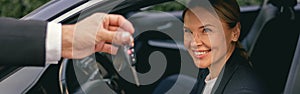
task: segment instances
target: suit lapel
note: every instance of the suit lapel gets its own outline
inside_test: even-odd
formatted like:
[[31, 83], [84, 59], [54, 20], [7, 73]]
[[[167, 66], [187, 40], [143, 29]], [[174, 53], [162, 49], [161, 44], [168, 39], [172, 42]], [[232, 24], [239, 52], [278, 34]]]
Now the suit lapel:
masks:
[[238, 49], [235, 49], [232, 55], [226, 63], [221, 72], [217, 80], [215, 86], [214, 84], [213, 93], [215, 90], [215, 93], [213, 94], [221, 94], [223, 93], [226, 86], [232, 77], [234, 73], [238, 68], [238, 63], [240, 63], [240, 59], [242, 59], [242, 57], [238, 54], [240, 53]]
[[203, 88], [204, 90], [205, 82], [206, 81], [204, 81], [206, 77], [209, 73], [209, 70], [207, 69], [198, 69], [200, 70], [197, 78], [197, 82], [194, 87], [190, 94], [202, 94]]

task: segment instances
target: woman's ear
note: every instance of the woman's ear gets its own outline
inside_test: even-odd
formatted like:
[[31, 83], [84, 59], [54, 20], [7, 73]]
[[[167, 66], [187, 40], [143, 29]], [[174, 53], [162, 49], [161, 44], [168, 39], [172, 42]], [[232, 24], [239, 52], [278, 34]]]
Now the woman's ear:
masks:
[[240, 34], [240, 32], [241, 26], [239, 21], [233, 29], [232, 38], [232, 40], [233, 42], [237, 42], [239, 38]]

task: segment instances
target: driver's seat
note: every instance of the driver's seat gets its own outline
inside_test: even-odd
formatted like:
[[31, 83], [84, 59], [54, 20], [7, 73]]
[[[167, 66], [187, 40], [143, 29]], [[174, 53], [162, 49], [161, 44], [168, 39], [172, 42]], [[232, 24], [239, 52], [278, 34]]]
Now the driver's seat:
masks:
[[277, 94], [282, 93], [286, 82], [288, 73], [289, 73], [290, 65], [292, 61], [299, 33], [296, 29], [297, 24], [295, 20], [295, 15], [293, 7], [296, 5], [296, 0], [272, 0], [268, 3], [271, 4], [277, 8], [276, 14], [273, 18], [266, 22], [259, 33], [257, 33], [256, 38], [252, 38], [253, 43], [248, 46], [249, 50], [248, 51], [250, 54], [250, 58], [253, 63], [253, 67], [268, 85], [269, 89], [271, 90], [271, 94]]

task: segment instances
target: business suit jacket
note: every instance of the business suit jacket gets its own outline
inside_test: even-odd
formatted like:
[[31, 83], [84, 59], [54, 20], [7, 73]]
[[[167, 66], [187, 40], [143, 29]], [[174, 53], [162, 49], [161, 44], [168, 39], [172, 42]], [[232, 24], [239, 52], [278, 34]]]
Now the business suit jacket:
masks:
[[45, 44], [47, 23], [42, 21], [22, 21], [10, 18], [0, 18], [0, 64], [3, 65], [34, 65], [43, 66], [45, 63]]
[[[244, 58], [240, 55], [240, 51], [237, 47], [232, 54], [232, 55], [226, 63], [225, 66], [222, 71], [217, 80], [215, 86], [214, 84], [213, 90], [214, 94], [267, 94], [268, 90], [265, 86], [264, 82], [260, 80], [260, 78], [256, 75], [249, 62], [249, 61]], [[191, 93], [194, 94], [201, 94], [205, 86], [205, 82], [204, 81], [206, 77], [202, 77], [207, 75], [208, 74], [208, 70], [201, 70], [205, 72], [200, 72], [198, 73], [203, 73], [198, 76], [198, 80], [196, 84]]]

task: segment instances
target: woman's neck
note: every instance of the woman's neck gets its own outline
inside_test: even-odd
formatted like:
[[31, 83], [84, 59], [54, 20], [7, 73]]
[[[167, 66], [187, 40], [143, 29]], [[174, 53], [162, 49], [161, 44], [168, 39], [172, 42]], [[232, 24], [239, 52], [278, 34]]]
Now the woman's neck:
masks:
[[226, 55], [224, 55], [226, 56], [222, 58], [215, 62], [211, 64], [208, 68], [210, 72], [210, 76], [209, 80], [213, 79], [219, 76], [220, 73], [223, 67], [226, 63], [232, 54], [235, 48], [236, 47], [230, 47], [232, 48], [228, 49], [228, 51]]

